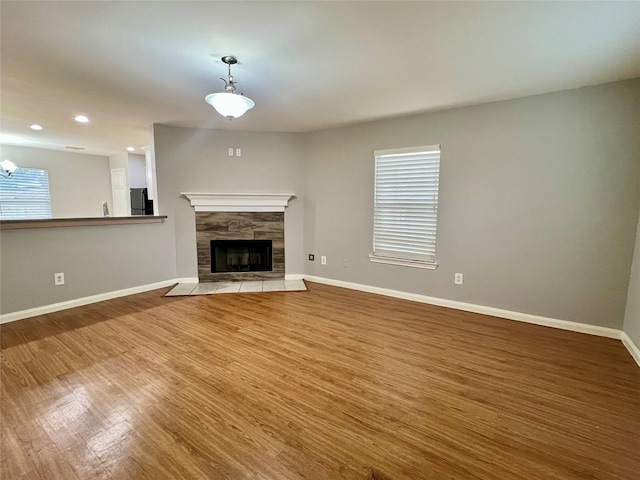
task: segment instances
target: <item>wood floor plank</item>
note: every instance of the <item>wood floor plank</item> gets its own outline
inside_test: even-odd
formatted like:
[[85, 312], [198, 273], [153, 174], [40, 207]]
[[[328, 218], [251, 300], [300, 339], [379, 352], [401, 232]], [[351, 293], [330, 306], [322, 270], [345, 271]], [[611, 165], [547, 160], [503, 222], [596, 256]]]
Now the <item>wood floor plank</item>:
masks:
[[519, 480], [638, 480], [640, 476], [640, 371], [619, 341], [316, 284], [308, 282], [309, 291], [206, 296], [164, 297], [165, 289], [112, 300], [3, 325], [0, 330], [2, 444], [0, 448], [1, 478], [51, 479], [365, 480], [373, 469], [386, 480], [446, 479]]

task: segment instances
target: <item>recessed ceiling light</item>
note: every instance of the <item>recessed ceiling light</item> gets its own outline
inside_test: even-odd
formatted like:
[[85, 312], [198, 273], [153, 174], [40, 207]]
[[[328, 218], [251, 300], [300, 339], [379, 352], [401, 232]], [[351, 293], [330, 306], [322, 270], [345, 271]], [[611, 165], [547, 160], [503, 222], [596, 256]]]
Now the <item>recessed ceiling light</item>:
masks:
[[31, 124], [29, 128], [33, 130], [37, 130], [38, 131], [43, 130], [43, 127], [41, 125], [37, 124]]
[[78, 115], [75, 117], [75, 121], [81, 123], [88, 123], [89, 121], [88, 117], [87, 117], [83, 115]]
[[135, 151], [135, 148], [131, 146], [129, 147], [127, 147], [127, 151], [131, 152]]

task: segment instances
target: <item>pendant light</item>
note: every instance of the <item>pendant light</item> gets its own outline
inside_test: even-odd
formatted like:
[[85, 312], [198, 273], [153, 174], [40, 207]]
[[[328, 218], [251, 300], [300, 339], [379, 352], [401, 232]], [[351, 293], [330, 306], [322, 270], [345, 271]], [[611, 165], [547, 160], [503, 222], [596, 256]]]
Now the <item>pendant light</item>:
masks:
[[221, 78], [225, 83], [225, 92], [209, 94], [205, 97], [205, 101], [213, 106], [219, 114], [230, 119], [237, 118], [241, 116], [248, 110], [254, 107], [255, 103], [250, 99], [241, 94], [236, 93], [236, 89], [231, 70], [231, 65], [237, 64], [237, 58], [230, 56], [223, 56], [221, 61], [228, 65], [228, 80]]

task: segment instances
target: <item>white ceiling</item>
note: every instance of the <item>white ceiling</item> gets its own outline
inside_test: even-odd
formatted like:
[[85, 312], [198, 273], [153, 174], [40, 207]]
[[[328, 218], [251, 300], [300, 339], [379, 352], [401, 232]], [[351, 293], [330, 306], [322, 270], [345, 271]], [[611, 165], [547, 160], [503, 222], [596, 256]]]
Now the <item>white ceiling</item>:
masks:
[[[531, 95], [640, 76], [640, 2], [320, 2], [56, 2], [1, 1], [1, 133], [21, 137], [24, 145], [46, 148], [85, 147], [87, 153], [111, 154], [124, 152], [125, 147], [149, 145], [150, 124], [243, 130], [303, 132], [380, 118]], [[257, 106], [243, 117], [229, 123], [204, 102], [205, 95], [222, 90], [226, 68], [219, 57], [234, 54], [241, 62], [232, 70], [240, 90], [255, 101]], [[72, 121], [78, 112], [89, 116], [91, 123], [83, 126]], [[27, 127], [34, 122], [46, 127], [37, 133]]]

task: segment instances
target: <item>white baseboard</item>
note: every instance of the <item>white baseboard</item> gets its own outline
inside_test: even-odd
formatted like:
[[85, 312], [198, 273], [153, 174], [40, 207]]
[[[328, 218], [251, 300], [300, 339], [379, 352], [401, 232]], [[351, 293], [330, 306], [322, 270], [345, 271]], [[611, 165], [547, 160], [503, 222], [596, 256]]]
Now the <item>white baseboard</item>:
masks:
[[360, 284], [320, 277], [305, 275], [305, 279], [310, 281], [377, 294], [434, 305], [472, 312], [539, 325], [595, 335], [609, 338], [620, 339], [622, 332], [616, 329], [551, 318], [485, 306], [417, 294]]
[[[625, 332], [611, 328], [596, 326], [490, 307], [394, 290], [321, 277], [299, 274], [286, 274], [285, 280], [296, 280], [303, 279], [319, 283], [429, 304], [482, 314], [539, 325], [611, 338], [620, 339], [640, 367], [640, 350]], [[0, 324], [72, 308], [111, 299], [153, 290], [173, 285], [177, 283], [198, 283], [197, 277], [185, 277], [94, 295], [29, 309], [0, 315]]]
[[640, 367], [640, 348], [638, 348], [631, 339], [625, 332], [621, 332], [621, 339], [623, 343], [627, 349], [638, 365]]
[[182, 277], [184, 278], [179, 278], [175, 279], [175, 282], [180, 283], [199, 283], [199, 278], [197, 277]]
[[144, 292], [169, 286], [179, 283], [184, 279], [172, 279], [164, 281], [100, 294], [80, 298], [43, 306], [0, 315], [0, 324], [11, 322], [18, 320], [72, 308], [111, 299], [125, 296]]
[[[0, 324], [7, 323], [23, 319], [76, 307], [107, 300], [148, 291], [173, 285], [177, 283], [199, 283], [198, 277], [182, 277], [160, 282], [94, 295], [33, 308], [4, 314], [0, 315]], [[305, 277], [301, 274], [286, 274], [284, 280], [301, 280]]]
[[302, 280], [306, 277], [302, 274], [285, 274], [285, 280]]

